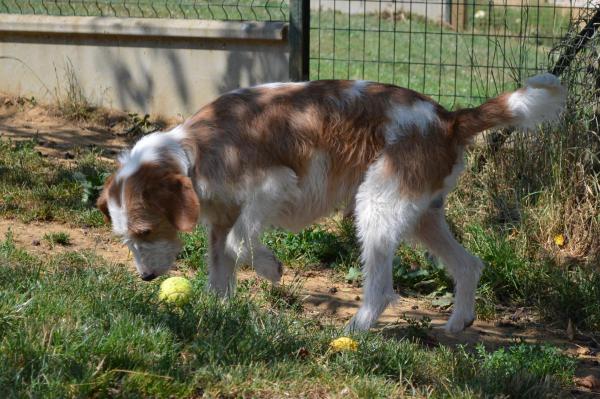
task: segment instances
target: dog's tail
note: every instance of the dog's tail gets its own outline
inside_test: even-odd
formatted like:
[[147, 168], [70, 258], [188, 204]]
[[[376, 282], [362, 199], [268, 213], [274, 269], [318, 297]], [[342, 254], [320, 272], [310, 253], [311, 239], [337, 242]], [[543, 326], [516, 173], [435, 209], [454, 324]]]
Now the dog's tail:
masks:
[[524, 87], [513, 92], [505, 93], [475, 108], [462, 109], [453, 113], [454, 119], [454, 134], [466, 142], [479, 132], [492, 128], [512, 126], [526, 129], [531, 128], [540, 123], [557, 119], [566, 105], [566, 90], [555, 75], [546, 73], [528, 79]]

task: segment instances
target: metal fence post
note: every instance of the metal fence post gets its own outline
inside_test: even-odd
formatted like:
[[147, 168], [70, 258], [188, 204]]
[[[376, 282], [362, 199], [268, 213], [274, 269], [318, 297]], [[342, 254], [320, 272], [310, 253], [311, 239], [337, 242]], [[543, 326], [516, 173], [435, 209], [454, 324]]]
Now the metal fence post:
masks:
[[290, 80], [295, 81], [305, 81], [309, 80], [309, 64], [310, 10], [310, 0], [290, 0], [289, 7], [289, 43], [290, 47], [289, 70]]

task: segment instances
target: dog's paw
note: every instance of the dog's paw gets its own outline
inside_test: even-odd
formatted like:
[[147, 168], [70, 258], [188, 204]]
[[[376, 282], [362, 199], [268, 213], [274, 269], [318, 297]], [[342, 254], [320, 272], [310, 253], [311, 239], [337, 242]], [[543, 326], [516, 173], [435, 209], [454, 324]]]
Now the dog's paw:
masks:
[[254, 267], [256, 272], [259, 276], [268, 280], [274, 283], [279, 283], [282, 277], [283, 273], [283, 266], [281, 262], [273, 255], [261, 259], [261, 261], [255, 263]]
[[352, 332], [364, 331], [368, 331], [371, 327], [377, 320], [381, 312], [375, 311], [368, 307], [362, 306], [358, 311], [353, 317], [345, 328], [345, 332], [351, 333]]
[[444, 328], [448, 333], [455, 334], [460, 332], [471, 326], [475, 322], [475, 317], [474, 313], [460, 312], [454, 312], [446, 324]]
[[344, 329], [345, 334], [346, 333], [350, 333], [362, 331], [368, 331], [370, 327], [370, 324], [366, 323], [363, 319], [362, 321], [357, 319], [357, 315], [355, 315], [349, 322]]

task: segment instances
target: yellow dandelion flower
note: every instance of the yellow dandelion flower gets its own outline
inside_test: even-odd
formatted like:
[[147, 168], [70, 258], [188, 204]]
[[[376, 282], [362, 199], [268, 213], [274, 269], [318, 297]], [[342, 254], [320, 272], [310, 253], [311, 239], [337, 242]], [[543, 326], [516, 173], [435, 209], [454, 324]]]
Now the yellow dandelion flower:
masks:
[[561, 247], [565, 245], [565, 238], [563, 234], [558, 234], [554, 236], [554, 242], [557, 246]]
[[333, 351], [337, 352], [348, 351], [356, 351], [358, 348], [358, 343], [352, 339], [348, 337], [341, 337], [334, 340], [330, 343], [330, 347]]

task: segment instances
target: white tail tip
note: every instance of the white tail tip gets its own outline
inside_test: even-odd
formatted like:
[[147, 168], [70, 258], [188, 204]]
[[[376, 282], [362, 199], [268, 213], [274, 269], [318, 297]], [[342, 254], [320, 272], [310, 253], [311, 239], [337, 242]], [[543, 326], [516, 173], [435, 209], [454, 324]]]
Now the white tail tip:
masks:
[[508, 99], [508, 106], [519, 127], [527, 129], [534, 128], [537, 124], [556, 120], [564, 110], [566, 103], [566, 89], [561, 84], [559, 78], [549, 72], [529, 78], [526, 82], [525, 87], [512, 93]]

